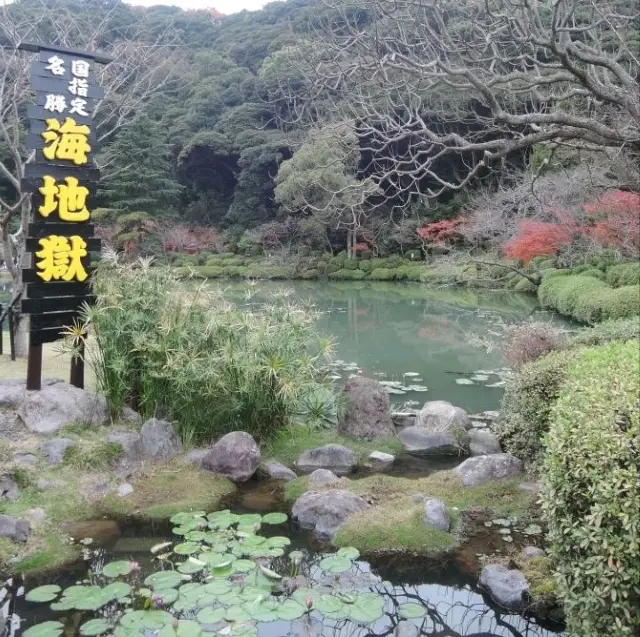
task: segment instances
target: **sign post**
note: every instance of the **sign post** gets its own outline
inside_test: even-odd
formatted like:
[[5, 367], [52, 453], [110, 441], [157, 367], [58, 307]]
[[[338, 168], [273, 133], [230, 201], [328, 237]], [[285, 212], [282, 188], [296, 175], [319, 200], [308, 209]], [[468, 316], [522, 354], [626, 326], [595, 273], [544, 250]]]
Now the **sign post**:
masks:
[[[35, 161], [26, 165], [22, 183], [23, 191], [33, 193], [33, 222], [29, 224], [26, 243], [27, 251], [32, 253], [31, 267], [22, 271], [23, 281], [26, 285], [26, 297], [22, 301], [22, 312], [31, 316], [27, 376], [27, 390], [41, 389], [42, 344], [62, 339], [65, 328], [78, 322], [80, 306], [93, 301], [88, 279], [91, 273], [91, 254], [100, 251], [100, 240], [94, 237], [94, 227], [90, 222], [89, 200], [94, 193], [100, 176], [93, 160], [98, 145], [93, 128], [93, 114], [96, 102], [103, 97], [103, 90], [97, 85], [95, 63], [109, 63], [109, 59], [89, 53], [36, 44], [23, 43], [17, 48], [40, 54], [31, 67], [32, 86], [37, 100], [27, 111], [30, 127], [26, 145], [35, 152]], [[79, 388], [84, 386], [84, 364], [81, 358], [74, 356], [71, 363], [70, 382]]]

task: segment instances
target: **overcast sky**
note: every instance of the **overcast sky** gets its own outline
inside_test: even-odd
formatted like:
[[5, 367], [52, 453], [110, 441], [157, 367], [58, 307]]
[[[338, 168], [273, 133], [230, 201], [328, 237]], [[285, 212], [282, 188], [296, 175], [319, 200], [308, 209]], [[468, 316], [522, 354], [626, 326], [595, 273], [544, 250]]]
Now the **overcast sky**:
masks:
[[169, 0], [165, 1], [159, 0], [124, 0], [131, 4], [146, 6], [150, 6], [162, 4], [178, 6], [187, 9], [191, 9], [214, 8], [224, 14], [229, 14], [241, 11], [244, 9], [251, 10], [257, 10], [261, 8], [266, 4], [268, 0]]

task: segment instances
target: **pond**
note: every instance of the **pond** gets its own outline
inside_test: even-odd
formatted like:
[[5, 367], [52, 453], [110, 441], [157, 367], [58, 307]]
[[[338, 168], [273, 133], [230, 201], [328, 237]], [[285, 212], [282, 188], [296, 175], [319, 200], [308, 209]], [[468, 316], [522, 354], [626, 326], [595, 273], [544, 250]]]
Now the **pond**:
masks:
[[[358, 373], [387, 383], [393, 408], [418, 408], [428, 400], [446, 400], [473, 413], [498, 409], [507, 374], [501, 348], [507, 327], [528, 320], [548, 321], [563, 325], [569, 324], [556, 315], [541, 310], [534, 295], [466, 290], [461, 288], [429, 289], [418, 284], [386, 283], [349, 283], [293, 281], [285, 283], [214, 283], [215, 288], [225, 287], [227, 297], [239, 303], [259, 304], [268, 302], [275, 294], [287, 293], [294, 302], [310, 304], [319, 314], [318, 325], [321, 332], [335, 339], [336, 364], [332, 370], [336, 379]], [[245, 293], [252, 291], [253, 298], [247, 302]]]
[[[144, 600], [125, 587], [122, 597], [93, 609], [92, 597], [98, 589], [78, 589], [77, 584], [107, 587], [118, 581], [130, 583], [134, 589], [153, 587], [153, 608], [165, 609], [174, 616], [199, 624], [205, 635], [236, 635], [266, 637], [545, 637], [561, 634], [556, 625], [546, 626], [496, 607], [475, 587], [476, 576], [454, 557], [436, 562], [412, 558], [361, 559], [353, 549], [342, 549], [339, 559], [326, 560], [331, 549], [286, 519], [267, 524], [263, 516], [261, 529], [248, 528], [261, 518], [246, 506], [247, 487], [229, 503], [235, 514], [224, 511], [194, 519], [205, 524], [192, 525], [192, 515], [156, 523], [127, 520], [97, 523], [93, 529], [101, 540], [85, 548], [85, 562], [56, 574], [25, 580], [27, 595], [38, 586], [56, 584], [63, 590], [47, 601], [60, 602], [65, 590], [78, 596], [64, 610], [52, 611], [48, 603], [35, 603], [22, 596], [13, 598], [13, 612], [22, 619], [22, 632], [41, 622], [60, 621], [57, 632], [45, 631], [40, 637], [81, 634], [80, 626], [93, 618], [105, 618], [113, 625], [126, 607], [144, 609]], [[198, 626], [186, 624], [184, 633], [171, 630], [170, 615], [159, 615], [147, 627], [138, 624], [116, 630], [115, 637], [180, 635], [198, 637]], [[156, 554], [175, 552], [160, 562], [150, 551], [165, 541], [174, 541], [173, 548], [154, 549]], [[101, 569], [115, 561], [123, 575], [106, 575]], [[155, 586], [153, 579], [163, 564], [169, 580]], [[207, 562], [203, 572], [189, 560], [189, 554]], [[287, 510], [279, 500], [267, 503], [271, 510]], [[227, 613], [238, 619], [230, 624], [219, 618]], [[235, 570], [219, 558], [228, 556], [234, 560]], [[128, 573], [127, 565], [133, 562], [141, 570]], [[265, 539], [265, 543], [249, 541], [254, 534]], [[268, 567], [266, 580], [256, 562]], [[270, 581], [269, 570], [284, 577]], [[84, 532], [76, 540], [92, 530], [84, 522]], [[180, 576], [175, 569], [193, 574]], [[238, 540], [247, 552], [238, 551]], [[22, 582], [13, 582], [14, 591]]]

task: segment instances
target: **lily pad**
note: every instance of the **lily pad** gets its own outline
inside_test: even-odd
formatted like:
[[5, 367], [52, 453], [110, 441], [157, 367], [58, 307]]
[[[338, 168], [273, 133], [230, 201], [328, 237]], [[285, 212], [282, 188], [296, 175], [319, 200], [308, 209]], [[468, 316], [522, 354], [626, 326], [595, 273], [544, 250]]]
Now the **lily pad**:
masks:
[[112, 600], [121, 600], [131, 594], [132, 588], [128, 583], [124, 582], [114, 582], [104, 587], [103, 594], [107, 597]]
[[203, 564], [199, 564], [190, 561], [186, 561], [181, 564], [177, 567], [177, 571], [183, 574], [194, 574], [199, 572], [203, 570], [204, 566]]
[[319, 565], [323, 570], [329, 573], [338, 573], [345, 572], [351, 569], [352, 563], [350, 559], [333, 555], [322, 560]]
[[286, 600], [278, 606], [277, 613], [280, 620], [292, 621], [303, 616], [307, 610], [306, 607], [291, 599]]
[[210, 594], [215, 596], [219, 596], [228, 593], [232, 590], [232, 585], [228, 582], [221, 580], [217, 580], [212, 582], [211, 582], [204, 585], [203, 589], [206, 594]]
[[202, 628], [198, 622], [191, 620], [179, 620], [177, 628], [172, 625], [174, 624], [166, 626], [159, 632], [158, 637], [199, 637], [202, 632]]
[[344, 547], [339, 549], [336, 555], [341, 558], [345, 558], [352, 561], [358, 559], [360, 555], [360, 551], [353, 547]]
[[96, 637], [110, 630], [110, 625], [105, 619], [100, 618], [96, 619], [93, 619], [86, 622], [80, 627], [79, 632], [84, 637]]
[[324, 615], [334, 613], [343, 609], [344, 611], [345, 603], [335, 596], [333, 595], [325, 594], [319, 596], [313, 600], [313, 608]]
[[407, 619], [412, 619], [424, 617], [426, 613], [426, 609], [421, 604], [413, 603], [403, 603], [398, 608], [398, 613], [403, 617]]
[[58, 621], [48, 621], [33, 626], [25, 631], [23, 634], [24, 637], [59, 637], [62, 633], [64, 629], [64, 625]]
[[355, 604], [346, 606], [348, 613], [350, 619], [358, 623], [371, 623], [376, 621], [383, 616], [383, 601], [381, 597], [375, 594], [360, 594]]
[[226, 608], [224, 616], [224, 620], [231, 622], [246, 622], [251, 620], [251, 616], [247, 609], [242, 605], [234, 605]]
[[242, 573], [245, 572], [249, 572], [256, 568], [256, 564], [254, 561], [245, 559], [237, 559], [233, 564], [234, 571]]
[[61, 591], [61, 587], [57, 585], [44, 585], [31, 590], [25, 596], [26, 601], [40, 603], [49, 602], [56, 598]]
[[185, 542], [174, 547], [174, 553], [181, 555], [190, 555], [197, 552], [201, 549], [201, 545], [196, 542]]
[[267, 622], [276, 621], [278, 618], [278, 603], [267, 600], [263, 601], [252, 604], [248, 604], [246, 607], [252, 618], [260, 622]]
[[173, 588], [165, 588], [163, 589], [155, 590], [152, 597], [155, 603], [160, 606], [168, 606], [172, 604], [178, 600], [179, 594], [177, 590]]
[[286, 514], [278, 512], [275, 512], [264, 515], [262, 518], [262, 522], [265, 524], [274, 525], [285, 523], [288, 519], [288, 517]]
[[121, 560], [117, 561], [111, 562], [104, 566], [102, 573], [105, 577], [114, 578], [127, 575], [131, 573], [133, 569], [133, 565], [130, 561], [126, 560]]
[[180, 585], [184, 581], [182, 575], [174, 571], [159, 571], [147, 577], [144, 582], [147, 586], [151, 586], [155, 590], [169, 588], [174, 588]]
[[171, 625], [173, 621], [173, 616], [169, 613], [163, 610], [137, 610], [123, 615], [119, 623], [121, 627], [129, 631], [140, 631], [146, 629], [154, 631], [162, 629], [165, 625]]
[[214, 609], [210, 607], [201, 610], [197, 615], [197, 619], [200, 624], [216, 624], [219, 622], [224, 620], [226, 609], [220, 608]]

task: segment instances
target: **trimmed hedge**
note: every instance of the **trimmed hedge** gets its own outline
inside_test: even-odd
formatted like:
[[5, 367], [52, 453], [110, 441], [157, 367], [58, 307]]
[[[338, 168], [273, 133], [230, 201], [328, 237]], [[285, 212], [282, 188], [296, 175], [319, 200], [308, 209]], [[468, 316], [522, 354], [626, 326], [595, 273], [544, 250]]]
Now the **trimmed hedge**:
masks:
[[523, 277], [516, 284], [513, 289], [518, 292], [535, 293], [538, 288], [532, 281]]
[[606, 278], [607, 283], [615, 288], [626, 286], [640, 285], [640, 263], [623, 263], [621, 264], [613, 265], [607, 269]]
[[590, 346], [599, 345], [615, 340], [640, 340], [640, 316], [635, 316], [630, 318], [610, 320], [602, 322], [591, 328], [586, 328], [580, 331], [572, 340], [572, 344], [579, 345], [586, 345]]
[[331, 272], [328, 274], [328, 278], [338, 280], [360, 280], [364, 279], [367, 275], [367, 273], [358, 269], [354, 270], [342, 269], [335, 272]]
[[359, 269], [367, 273], [369, 273], [372, 271], [374, 262], [370, 260], [363, 260], [358, 263], [358, 265]]
[[394, 269], [384, 268], [375, 268], [371, 273], [371, 279], [384, 281], [396, 279], [396, 272]]
[[567, 368], [565, 381], [551, 415], [551, 425], [543, 471], [542, 506], [549, 528], [550, 556], [557, 568], [559, 594], [563, 598], [569, 634], [584, 637], [634, 637], [640, 628], [640, 413], [638, 409], [640, 353], [636, 342], [629, 341], [624, 343], [616, 342], [582, 350], [578, 358]]

